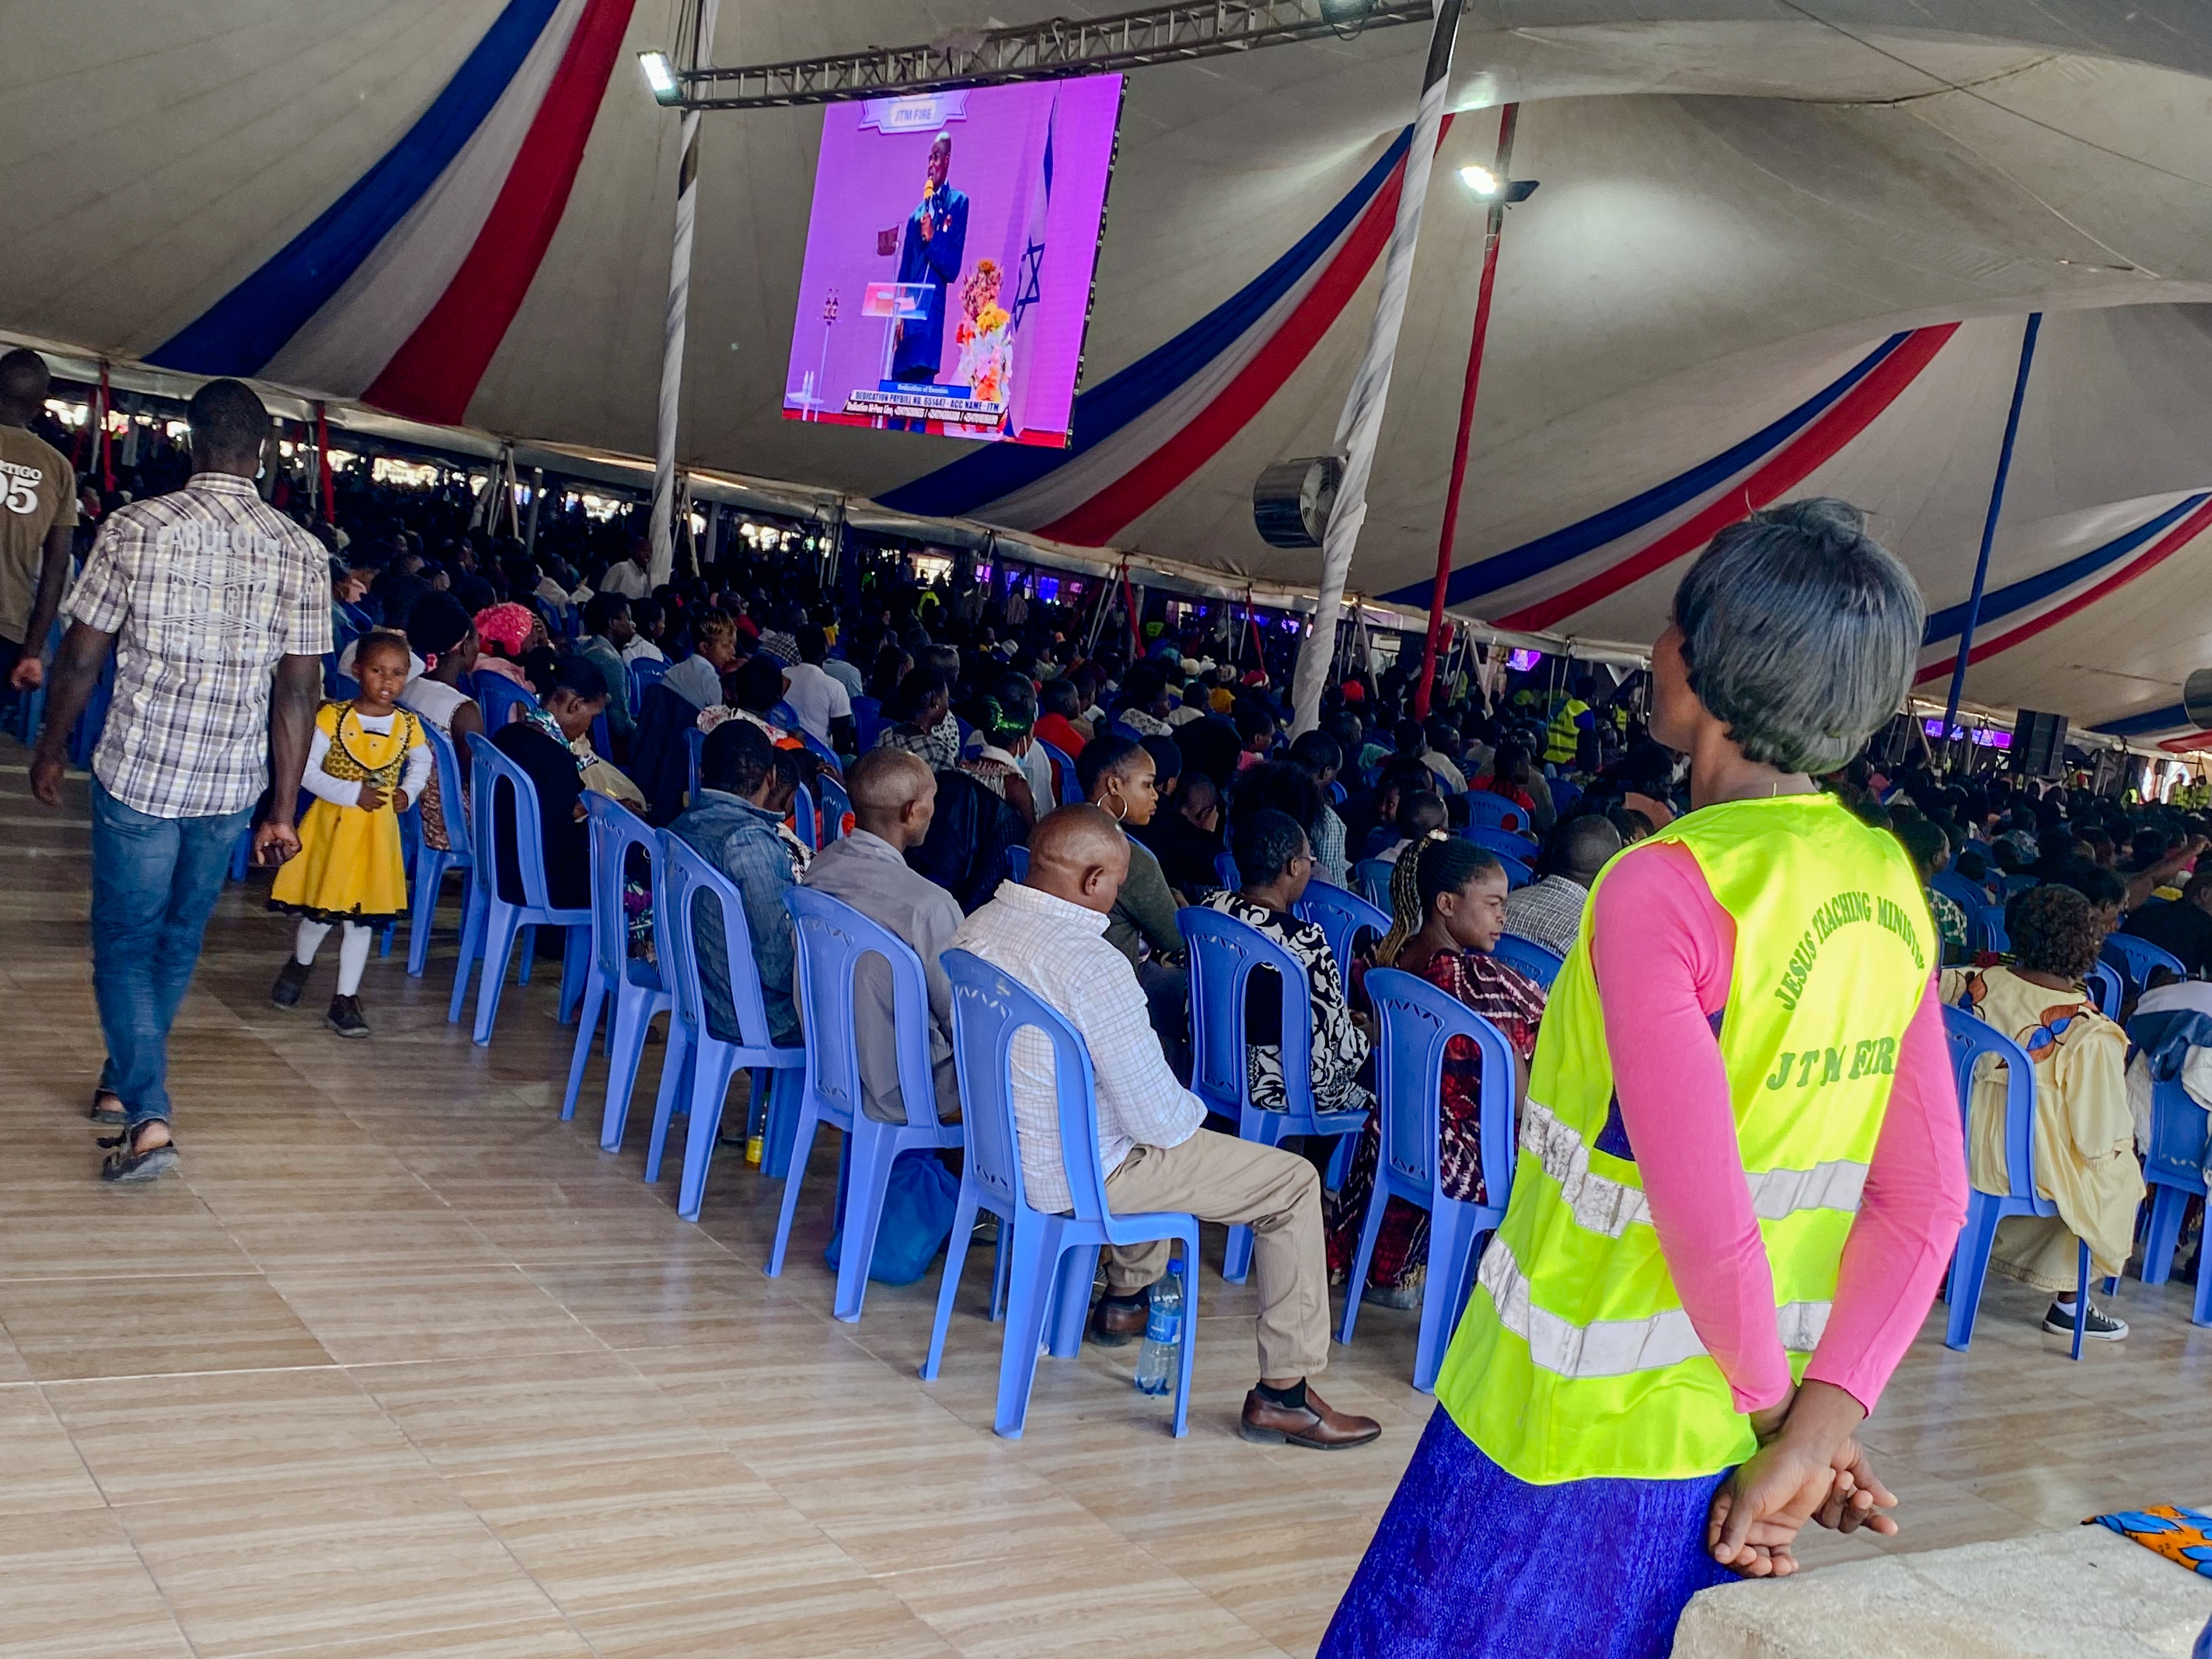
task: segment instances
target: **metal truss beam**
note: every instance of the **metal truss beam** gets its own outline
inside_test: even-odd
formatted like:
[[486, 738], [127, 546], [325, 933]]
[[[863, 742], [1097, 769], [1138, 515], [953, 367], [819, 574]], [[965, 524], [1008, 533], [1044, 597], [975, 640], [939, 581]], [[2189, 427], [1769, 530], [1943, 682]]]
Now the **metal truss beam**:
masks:
[[1071, 77], [1230, 54], [1333, 35], [1347, 38], [1366, 28], [1429, 21], [1433, 0], [1372, 0], [1363, 11], [1351, 0], [1198, 0], [1193, 3], [1153, 6], [1109, 17], [1083, 20], [1065, 19], [951, 37], [927, 45], [862, 51], [769, 64], [678, 70], [673, 106], [689, 109], [741, 109], [811, 105], [929, 91]]

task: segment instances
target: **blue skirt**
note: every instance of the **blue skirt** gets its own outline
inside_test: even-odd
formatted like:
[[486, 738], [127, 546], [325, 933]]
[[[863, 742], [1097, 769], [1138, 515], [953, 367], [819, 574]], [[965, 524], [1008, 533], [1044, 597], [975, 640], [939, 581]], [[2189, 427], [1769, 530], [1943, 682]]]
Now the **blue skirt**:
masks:
[[1522, 1483], [1491, 1461], [1438, 1407], [1322, 1643], [1316, 1659], [1668, 1659], [1680, 1614], [1697, 1591], [1735, 1578], [1704, 1547], [1709, 1504], [1725, 1474], [1678, 1480], [1595, 1479], [1543, 1486]]

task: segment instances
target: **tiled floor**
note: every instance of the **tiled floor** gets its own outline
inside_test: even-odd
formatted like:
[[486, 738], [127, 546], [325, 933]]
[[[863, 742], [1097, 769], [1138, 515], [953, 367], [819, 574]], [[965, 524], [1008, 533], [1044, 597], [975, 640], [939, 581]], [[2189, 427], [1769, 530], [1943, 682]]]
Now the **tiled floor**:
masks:
[[[365, 988], [377, 1039], [352, 1046], [264, 1000], [288, 935], [251, 885], [227, 893], [173, 1048], [184, 1176], [135, 1192], [101, 1188], [82, 1105], [100, 1056], [82, 943], [87, 869], [82, 791], [52, 816], [25, 799], [21, 750], [0, 742], [0, 1659], [295, 1654], [327, 1659], [1013, 1658], [1143, 1652], [1211, 1659], [1312, 1652], [1431, 1407], [1408, 1388], [1414, 1317], [1370, 1310], [1324, 1381], [1330, 1400], [1386, 1422], [1378, 1448], [1331, 1456], [1245, 1446], [1233, 1424], [1253, 1367], [1249, 1293], [1206, 1279], [1191, 1435], [1169, 1438], [1166, 1406], [1129, 1388], [1133, 1350], [1045, 1364], [1023, 1442], [991, 1434], [998, 1333], [981, 1320], [985, 1252], [975, 1255], [939, 1383], [917, 1381], [937, 1283], [872, 1288], [858, 1326], [829, 1318], [825, 1157], [781, 1281], [761, 1274], [778, 1192], [733, 1158], [717, 1167], [702, 1227], [672, 1215], [672, 1180], [642, 1184], [640, 1121], [618, 1157], [597, 1151], [596, 1062], [575, 1123], [555, 1115], [571, 1036], [553, 1024], [547, 982], [511, 994], [489, 1052], [443, 1021], [451, 942], [421, 982], [379, 961]], [[2185, 1291], [2128, 1284], [2121, 1302], [2136, 1335], [2075, 1365], [2033, 1326], [2037, 1298], [1994, 1284], [1972, 1353], [1948, 1353], [1930, 1324], [1868, 1433], [1905, 1500], [1903, 1546], [1926, 1547], [2073, 1523], [2099, 1507], [2212, 1494], [2212, 1438], [2203, 1431], [2212, 1338], [2187, 1326]], [[1820, 1535], [1807, 1547], [1816, 1564], [1875, 1547]]]

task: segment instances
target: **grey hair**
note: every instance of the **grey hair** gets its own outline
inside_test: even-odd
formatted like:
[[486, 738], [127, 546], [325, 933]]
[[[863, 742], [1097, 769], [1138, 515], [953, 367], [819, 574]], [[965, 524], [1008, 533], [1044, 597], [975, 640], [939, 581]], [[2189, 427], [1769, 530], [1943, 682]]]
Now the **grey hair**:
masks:
[[1901, 706], [1911, 683], [1924, 630], [1925, 605], [1915, 581], [1898, 559], [1866, 533], [1864, 514], [1840, 499], [1811, 498], [1764, 510], [1719, 532], [1686, 574], [1673, 601], [1691, 688], [1707, 711], [1723, 722], [1747, 759], [1793, 771], [1821, 774], [1844, 764]]

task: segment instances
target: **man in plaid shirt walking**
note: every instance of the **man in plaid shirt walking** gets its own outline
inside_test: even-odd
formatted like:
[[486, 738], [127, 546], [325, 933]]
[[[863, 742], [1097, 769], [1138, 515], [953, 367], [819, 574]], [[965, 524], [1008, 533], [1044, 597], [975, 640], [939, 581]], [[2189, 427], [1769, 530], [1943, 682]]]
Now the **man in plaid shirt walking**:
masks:
[[320, 544], [260, 499], [255, 485], [271, 422], [258, 396], [241, 382], [222, 379], [203, 387], [189, 405], [194, 474], [181, 490], [123, 507], [108, 517], [70, 596], [72, 624], [58, 655], [29, 781], [40, 801], [58, 805], [66, 743], [112, 650], [117, 664], [111, 706], [91, 766], [94, 986], [108, 1055], [92, 1103], [94, 1120], [125, 1124], [100, 1173], [109, 1182], [150, 1182], [177, 1164], [166, 1081], [167, 1035], [191, 981], [233, 847], [266, 787], [269, 809], [252, 841], [256, 862], [277, 865], [300, 850], [293, 819], [321, 687], [321, 656], [332, 647], [327, 563]]

